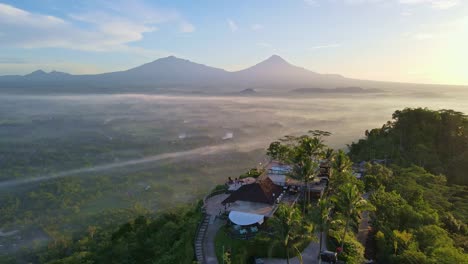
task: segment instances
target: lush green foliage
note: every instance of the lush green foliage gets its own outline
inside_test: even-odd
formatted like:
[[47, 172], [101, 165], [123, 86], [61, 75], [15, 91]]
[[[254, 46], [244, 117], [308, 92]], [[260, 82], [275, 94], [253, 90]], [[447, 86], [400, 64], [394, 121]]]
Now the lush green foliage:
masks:
[[223, 228], [218, 231], [215, 239], [216, 253], [220, 260], [223, 255], [223, 249], [230, 252], [231, 261], [238, 264], [249, 263], [253, 257], [278, 258], [286, 259], [295, 256], [305, 248], [314, 238], [314, 227], [309, 218], [303, 216], [297, 208], [284, 205], [280, 205], [274, 217], [270, 218], [267, 223], [267, 229], [260, 232], [253, 240], [240, 240], [231, 238], [228, 234], [229, 230]]
[[269, 225], [271, 225], [272, 229], [275, 239], [282, 245], [283, 249], [286, 253], [286, 259], [289, 264], [290, 252], [295, 250], [300, 242], [304, 240], [312, 240], [313, 238], [314, 227], [311, 223], [305, 216], [301, 215], [300, 211], [297, 208], [282, 204], [281, 203], [276, 212], [274, 217], [269, 220]]
[[56, 241], [50, 244], [47, 249], [31, 260], [35, 262], [54, 264], [85, 263], [169, 263], [192, 263], [194, 259], [193, 243], [197, 225], [201, 219], [201, 213], [200, 206], [193, 206], [189, 208], [182, 208], [162, 214], [156, 217], [146, 216], [140, 216], [116, 229], [100, 229], [90, 225], [86, 234], [70, 240]]
[[[295, 136], [286, 136], [278, 141], [272, 142], [267, 150], [267, 155], [271, 158], [278, 161], [290, 164], [292, 167], [292, 171], [289, 176], [303, 182], [306, 186], [315, 178], [319, 164], [319, 160], [331, 156], [333, 151], [327, 148], [323, 141], [323, 136], [330, 136], [329, 132], [317, 130], [311, 130], [308, 134], [297, 137]], [[310, 203], [310, 194], [306, 194], [307, 200], [303, 205], [303, 211], [305, 214], [306, 204]]]
[[378, 159], [388, 159], [388, 163], [394, 163], [390, 168], [379, 165], [367, 165], [364, 180], [366, 191], [371, 193], [370, 200], [377, 209], [372, 215], [372, 224], [375, 234], [376, 258], [383, 263], [468, 263], [468, 257], [466, 253], [468, 242], [468, 190], [467, 186], [448, 185], [445, 174], [451, 183], [468, 184], [466, 175], [468, 160], [468, 118], [461, 113], [450, 110], [435, 111], [419, 108], [396, 111], [393, 115], [393, 121], [387, 123], [380, 129], [366, 130], [366, 138], [350, 145], [350, 156], [356, 161]]
[[447, 175], [449, 182], [460, 184], [468, 184], [468, 117], [462, 113], [451, 110], [444, 110], [434, 111], [420, 108], [414, 109], [407, 109], [393, 113], [392, 119], [381, 127], [366, 132], [366, 138], [350, 145], [350, 156], [355, 161], [378, 159], [389, 159], [394, 163], [406, 166], [413, 164], [423, 167], [435, 174], [441, 173]]
[[[319, 201], [318, 206], [305, 210], [308, 202], [304, 202], [304, 214], [307, 210], [320, 232], [328, 233], [329, 237], [329, 245], [332, 250], [339, 246], [345, 249], [339, 256], [340, 259], [350, 263], [361, 263], [364, 259], [364, 248], [357, 240], [354, 234], [360, 221], [359, 216], [362, 211], [373, 209], [372, 205], [362, 198], [362, 192], [365, 185], [352, 174], [352, 163], [347, 154], [341, 150], [335, 152], [331, 149], [327, 148], [322, 139], [323, 136], [329, 136], [329, 132], [317, 131], [310, 131], [310, 135], [304, 135], [299, 137], [287, 136], [271, 144], [267, 152], [270, 157], [290, 164], [293, 168], [290, 176], [301, 180], [306, 184], [313, 180], [318, 170], [319, 160], [325, 159], [331, 163], [332, 175], [326, 196], [331, 196], [330, 201], [325, 197]], [[275, 230], [282, 230], [281, 225]], [[319, 248], [322, 248], [321, 239]]]
[[[365, 221], [360, 218], [361, 212], [375, 209], [367, 200], [362, 197], [362, 193], [364, 188], [362, 182], [352, 175], [350, 171], [352, 164], [347, 156], [340, 151], [334, 155], [332, 166], [333, 170], [332, 178], [330, 182], [328, 192], [330, 196], [331, 215], [328, 216], [328, 222], [327, 226], [328, 236], [328, 246], [329, 250], [333, 250], [340, 246], [344, 251], [337, 256], [347, 263], [362, 263], [364, 260], [364, 246], [358, 241], [355, 233], [358, 231], [358, 227], [361, 221]], [[345, 166], [340, 166], [343, 164], [348, 164]]]
[[375, 205], [376, 209], [372, 216], [372, 225], [377, 233], [375, 237], [377, 250], [377, 257], [379, 262], [390, 263], [468, 263], [468, 256], [465, 252], [468, 236], [466, 223], [468, 214], [460, 212], [452, 202], [455, 196], [460, 195], [458, 186], [453, 187], [446, 185], [445, 177], [434, 175], [419, 167], [402, 168], [395, 166], [389, 169], [379, 165], [368, 166], [368, 173], [365, 177], [366, 187], [371, 192], [370, 201]]
[[345, 239], [351, 220], [359, 217], [360, 213], [366, 210], [374, 210], [373, 206], [366, 201], [361, 195], [357, 186], [351, 183], [347, 183], [342, 185], [338, 188], [338, 192], [333, 196], [331, 198], [334, 204], [337, 213], [342, 214], [345, 219], [345, 227], [342, 239], [342, 248], [345, 242]]

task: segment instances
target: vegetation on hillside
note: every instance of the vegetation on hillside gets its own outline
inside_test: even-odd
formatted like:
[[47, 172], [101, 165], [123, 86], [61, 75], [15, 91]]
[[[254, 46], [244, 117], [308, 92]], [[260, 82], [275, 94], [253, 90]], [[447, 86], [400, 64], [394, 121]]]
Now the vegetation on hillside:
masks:
[[[232, 238], [228, 227], [221, 228], [216, 235], [215, 240], [216, 253], [219, 260], [226, 259], [226, 252], [228, 252], [228, 258], [231, 263], [237, 264], [252, 263], [254, 258], [279, 258], [286, 259], [287, 263], [291, 257], [295, 257], [307, 247], [311, 241], [315, 239], [313, 234], [314, 226], [313, 222], [306, 216], [302, 215], [300, 210], [296, 207], [291, 207], [281, 204], [274, 216], [267, 221], [265, 229], [260, 231], [254, 239], [246, 240]], [[223, 249], [225, 253], [223, 256]]]
[[[367, 164], [366, 173], [364, 178], [365, 190], [371, 194], [369, 199], [376, 209], [371, 215], [373, 231], [374, 256], [380, 263], [468, 263], [468, 226], [468, 191], [466, 174], [468, 161], [468, 118], [461, 113], [450, 110], [435, 111], [420, 108], [397, 111], [393, 114], [393, 121], [387, 123], [380, 129], [366, 130], [366, 138], [350, 145], [350, 156], [356, 161], [379, 159], [388, 159], [383, 163], [392, 164], [387, 167], [377, 164]], [[462, 183], [466, 186], [455, 185], [452, 183]]]
[[364, 253], [364, 247], [358, 240], [356, 235], [361, 221], [361, 214], [365, 211], [374, 210], [373, 205], [363, 197], [364, 189], [363, 183], [352, 174], [352, 163], [349, 158], [343, 151], [339, 150], [332, 157], [332, 176], [328, 188], [327, 195], [319, 201], [320, 212], [316, 212], [322, 216], [320, 222], [324, 227], [323, 231], [327, 234], [328, 240], [328, 250], [335, 251], [340, 248], [341, 252], [337, 255], [339, 259], [348, 263], [361, 263], [365, 260]]
[[[293, 169], [290, 176], [300, 180], [307, 184], [313, 181], [317, 175], [319, 165], [321, 160], [328, 160], [332, 168], [332, 175], [327, 191], [319, 201], [310, 202], [310, 195], [305, 195], [306, 199], [303, 203], [303, 213], [313, 220], [317, 231], [323, 232], [329, 236], [329, 249], [334, 250], [340, 246], [343, 250], [339, 255], [340, 259], [349, 263], [361, 263], [364, 259], [364, 247], [358, 242], [355, 234], [360, 221], [359, 216], [363, 210], [372, 210], [373, 206], [361, 196], [365, 186], [352, 173], [352, 162], [343, 150], [334, 151], [325, 145], [322, 137], [330, 135], [329, 132], [314, 130], [300, 137], [288, 136], [284, 137], [278, 141], [272, 142], [266, 153], [272, 158], [291, 165]], [[320, 250], [324, 247], [319, 240]]]
[[[293, 170], [290, 176], [307, 183], [312, 182], [320, 159], [329, 159], [333, 173], [325, 196], [316, 204], [307, 207], [307, 200], [300, 209], [281, 207], [269, 225], [268, 233], [260, 234], [252, 241], [238, 241], [230, 239], [222, 229], [218, 234], [216, 240], [218, 258], [222, 256], [221, 244], [232, 249], [230, 259], [234, 264], [254, 256], [267, 257], [284, 257], [296, 255], [296, 251], [301, 251], [319, 230], [328, 236], [327, 246], [328, 250], [342, 249], [339, 258], [347, 263], [362, 263], [366, 257], [376, 258], [379, 263], [468, 263], [468, 186], [453, 183], [466, 183], [464, 171], [467, 163], [467, 118], [462, 114], [450, 110], [434, 111], [423, 109], [406, 109], [394, 113], [394, 121], [388, 123], [381, 128], [366, 132], [367, 137], [350, 145], [349, 157], [345, 152], [328, 149], [321, 137], [329, 135], [322, 131], [314, 131], [301, 137], [287, 137], [272, 143], [268, 149], [269, 156], [292, 165]], [[200, 204], [156, 214], [150, 214], [146, 208], [136, 203], [131, 210], [111, 209], [100, 214], [105, 223], [93, 226], [83, 222], [85, 232], [71, 233], [60, 232], [60, 228], [77, 226], [79, 221], [62, 221], [77, 212], [94, 209], [84, 207], [89, 199], [100, 199], [100, 186], [109, 186], [107, 177], [96, 178], [95, 194], [91, 196], [81, 187], [88, 184], [85, 180], [76, 178], [61, 179], [41, 184], [38, 189], [25, 192], [23, 196], [4, 195], [5, 203], [0, 206], [0, 225], [7, 226], [11, 223], [26, 225], [39, 224], [51, 238], [46, 249], [38, 247], [22, 252], [21, 260], [37, 263], [59, 264], [84, 263], [192, 263], [194, 259], [193, 242], [197, 226], [201, 219]], [[370, 211], [371, 243], [366, 252], [356, 235], [364, 211]], [[387, 166], [367, 163], [364, 180], [359, 180], [353, 175], [351, 158], [355, 161], [366, 161], [374, 159], [387, 158]], [[0, 256], [0, 263], [16, 263], [19, 259], [9, 256]], [[58, 208], [67, 213], [60, 216], [55, 225], [50, 223]], [[120, 187], [140, 179], [129, 177], [118, 182]], [[261, 171], [253, 169], [240, 177], [257, 177]], [[35, 217], [37, 212], [33, 210], [44, 210], [41, 218]], [[148, 195], [141, 191], [142, 199]]]
[[468, 118], [465, 114], [451, 110], [441, 110], [437, 111], [420, 108], [413, 109], [409, 108], [399, 111], [395, 111], [392, 117], [392, 121], [389, 121], [380, 128], [365, 131], [365, 138], [351, 144], [349, 154], [354, 162], [359, 161], [377, 159], [388, 159], [393, 163], [406, 167], [413, 164], [425, 168], [432, 173], [446, 175], [449, 183], [468, 184]]
[[468, 263], [468, 254], [464, 253], [468, 250], [468, 229], [466, 224], [468, 220], [468, 190], [460, 186], [447, 186], [444, 176], [431, 174], [422, 168], [414, 166], [406, 168], [395, 166], [388, 168], [378, 165], [369, 165], [367, 174], [364, 179], [366, 183], [366, 189], [371, 192], [370, 200], [377, 210], [371, 216], [375, 235], [376, 259], [382, 263]]
[[[90, 225], [87, 232], [70, 240], [57, 241], [49, 244], [48, 248], [30, 257], [29, 261], [36, 263], [59, 264], [90, 263], [125, 263], [129, 264], [150, 263], [172, 264], [177, 263], [192, 263], [194, 259], [194, 252], [193, 243], [198, 224], [201, 219], [200, 205], [181, 208], [166, 212], [156, 216], [147, 215], [138, 217], [116, 228], [100, 229]], [[13, 259], [7, 263], [15, 263]]]

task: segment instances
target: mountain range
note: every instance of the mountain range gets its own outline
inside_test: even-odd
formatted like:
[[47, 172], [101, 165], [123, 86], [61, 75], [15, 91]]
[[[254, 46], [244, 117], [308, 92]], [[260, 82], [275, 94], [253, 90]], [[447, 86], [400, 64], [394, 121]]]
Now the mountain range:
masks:
[[375, 93], [373, 89], [376, 84], [383, 84], [379, 82], [351, 79], [335, 74], [321, 74], [299, 67], [292, 65], [278, 55], [274, 55], [253, 66], [243, 70], [231, 72], [218, 68], [208, 66], [172, 56], [158, 59], [154, 61], [128, 70], [108, 73], [89, 75], [76, 75], [55, 71], [47, 73], [42, 70], [38, 70], [26, 75], [14, 75], [0, 76], [0, 91], [17, 92], [46, 91], [55, 92], [185, 92], [209, 93], [241, 91], [247, 89], [254, 89], [258, 91], [283, 92], [287, 91], [318, 92], [322, 93], [328, 89], [341, 88], [340, 92], [346, 92], [348, 87], [353, 88], [348, 91], [353, 93], [357, 87], [372, 88], [368, 90]]

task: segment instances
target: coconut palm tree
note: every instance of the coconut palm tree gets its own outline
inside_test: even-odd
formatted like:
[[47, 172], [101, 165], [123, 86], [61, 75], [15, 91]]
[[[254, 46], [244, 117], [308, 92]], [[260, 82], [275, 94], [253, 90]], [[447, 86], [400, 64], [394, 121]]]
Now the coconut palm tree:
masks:
[[306, 206], [309, 202], [310, 195], [309, 192], [309, 182], [313, 180], [316, 171], [318, 167], [318, 164], [314, 162], [309, 158], [308, 157], [304, 157], [303, 159], [293, 164], [292, 169], [292, 174], [291, 176], [296, 179], [300, 180], [304, 183], [305, 189], [304, 187], [303, 193], [305, 198], [304, 202], [303, 211], [305, 214], [305, 210]]
[[343, 150], [339, 150], [334, 156], [334, 160], [332, 164], [332, 167], [336, 172], [341, 173], [350, 171], [352, 167], [352, 163], [348, 156]]
[[273, 229], [273, 233], [277, 240], [279, 240], [281, 244], [286, 252], [287, 262], [289, 264], [290, 256], [290, 251], [298, 248], [295, 248], [295, 244], [301, 239], [313, 239], [313, 230], [314, 226], [309, 222], [305, 221], [305, 219], [297, 208], [288, 206], [284, 204], [280, 204], [276, 212], [274, 217], [269, 220], [269, 223]]
[[322, 250], [323, 244], [322, 246], [323, 234], [327, 230], [330, 219], [331, 207], [330, 201], [329, 200], [325, 198], [321, 198], [318, 202], [317, 210], [314, 214], [315, 221], [318, 227], [320, 232], [319, 251], [319, 255]]
[[324, 152], [324, 156], [323, 158], [329, 162], [331, 162], [334, 158], [334, 150], [331, 148], [327, 148]]
[[346, 235], [348, 231], [351, 219], [355, 219], [362, 211], [369, 210], [373, 209], [373, 206], [364, 199], [361, 195], [356, 185], [350, 183], [346, 183], [338, 188], [338, 192], [333, 196], [331, 198], [337, 210], [344, 215], [345, 219], [345, 226], [343, 235], [341, 241], [341, 248], [343, 248]]
[[305, 155], [313, 159], [323, 154], [323, 149], [325, 146], [322, 139], [318, 137], [311, 137], [306, 135], [299, 138], [299, 145], [298, 147], [303, 151]]
[[324, 154], [323, 150], [325, 146], [321, 138], [317, 137], [312, 137], [305, 135], [296, 139], [297, 143], [293, 149], [291, 153], [292, 173], [292, 177], [297, 179], [303, 181], [305, 188], [304, 194], [306, 198], [303, 209], [305, 213], [306, 206], [310, 201], [310, 196], [308, 184], [313, 180], [318, 169], [319, 165], [319, 160]]

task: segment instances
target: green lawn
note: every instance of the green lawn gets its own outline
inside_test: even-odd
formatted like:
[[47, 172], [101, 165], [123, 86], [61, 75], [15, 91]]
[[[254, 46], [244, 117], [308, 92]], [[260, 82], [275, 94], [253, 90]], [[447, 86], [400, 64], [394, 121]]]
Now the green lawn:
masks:
[[[224, 227], [223, 226], [218, 232], [215, 238], [215, 248], [219, 263], [222, 263], [222, 259], [223, 245], [225, 251], [230, 250], [231, 252], [231, 260], [233, 264], [253, 263], [251, 261], [253, 257], [268, 258], [286, 258], [286, 252], [279, 243], [274, 241], [269, 237], [264, 234], [260, 233], [254, 239], [246, 240], [241, 240], [233, 239], [228, 236]], [[310, 240], [299, 242], [298, 248], [301, 252], [310, 242]], [[295, 256], [295, 253], [291, 252], [290, 254], [291, 258]]]

